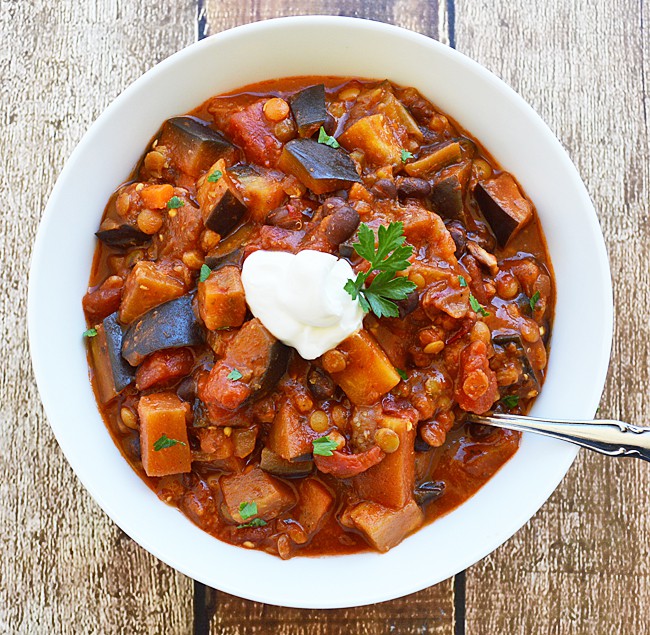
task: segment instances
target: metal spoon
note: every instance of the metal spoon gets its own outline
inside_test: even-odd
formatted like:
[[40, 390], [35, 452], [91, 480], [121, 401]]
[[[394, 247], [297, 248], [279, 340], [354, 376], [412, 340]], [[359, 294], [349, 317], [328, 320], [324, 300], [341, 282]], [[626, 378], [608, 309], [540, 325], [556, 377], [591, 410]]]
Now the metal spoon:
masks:
[[532, 432], [560, 440], [567, 441], [588, 449], [610, 456], [628, 456], [650, 461], [650, 427], [637, 426], [621, 421], [605, 419], [580, 421], [570, 420], [553, 420], [505, 414], [494, 414], [490, 416], [469, 415], [468, 420], [476, 423], [525, 432]]

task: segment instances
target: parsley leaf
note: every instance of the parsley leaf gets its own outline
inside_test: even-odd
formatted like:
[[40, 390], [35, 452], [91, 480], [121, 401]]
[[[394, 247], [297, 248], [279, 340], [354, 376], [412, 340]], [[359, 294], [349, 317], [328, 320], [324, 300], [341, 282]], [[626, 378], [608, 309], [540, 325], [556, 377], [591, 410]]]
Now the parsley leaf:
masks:
[[327, 134], [323, 126], [321, 126], [319, 130], [318, 143], [320, 143], [336, 149], [340, 147], [339, 143], [334, 137]]
[[251, 527], [262, 527], [267, 525], [266, 521], [260, 518], [254, 518], [254, 519], [246, 523], [238, 525], [237, 528], [238, 529], [246, 528]]
[[184, 201], [177, 196], [172, 196], [167, 203], [167, 208], [170, 209], [177, 209], [182, 207], [185, 205]]
[[399, 368], [395, 368], [396, 372], [397, 372], [401, 379], [405, 381], [408, 380], [408, 374], [403, 370]]
[[412, 153], [404, 149], [401, 149], [401, 159], [402, 163], [406, 163], [407, 160], [413, 158], [414, 156]]
[[199, 280], [201, 282], [205, 282], [205, 281], [209, 276], [211, 274], [211, 270], [207, 265], [203, 264], [201, 267], [200, 271]]
[[[370, 263], [369, 271], [359, 273], [355, 280], [349, 279], [343, 287], [353, 299], [358, 299], [363, 310], [367, 313], [371, 311], [378, 317], [399, 317], [399, 310], [393, 300], [404, 300], [417, 286], [405, 277], [394, 275], [398, 272], [404, 270], [411, 265], [408, 259], [413, 254], [413, 248], [409, 245], [404, 245], [403, 222], [393, 222], [386, 226], [379, 226], [377, 234], [377, 244], [375, 248], [375, 234], [364, 222], [360, 226], [358, 232], [358, 242], [353, 245], [356, 253]], [[378, 272], [370, 284], [366, 286], [366, 282], [373, 270]]]
[[519, 401], [519, 395], [506, 395], [500, 400], [509, 410], [517, 406]]
[[180, 441], [168, 437], [163, 433], [161, 437], [155, 442], [153, 447], [154, 451], [158, 451], [178, 445], [186, 446], [185, 442]]
[[485, 317], [491, 315], [478, 301], [471, 293], [469, 299], [472, 310], [481, 315]]
[[222, 178], [223, 174], [221, 170], [216, 170], [208, 176], [207, 179], [208, 182], [216, 182], [220, 179]]
[[459, 284], [461, 288], [468, 287], [467, 282], [464, 276], [460, 275], [458, 277]]
[[90, 328], [83, 332], [82, 337], [91, 338], [96, 336], [98, 331], [94, 328]]
[[256, 502], [242, 501], [239, 506], [239, 514], [243, 520], [246, 520], [258, 514], [258, 507]]
[[313, 449], [313, 454], [321, 456], [333, 456], [333, 452], [338, 446], [338, 444], [330, 439], [329, 436], [325, 436], [312, 441]]
[[537, 303], [539, 301], [540, 297], [540, 292], [536, 291], [530, 299], [529, 302], [532, 311], [534, 311]]
[[231, 380], [236, 381], [242, 378], [243, 376], [241, 372], [236, 369], [234, 369], [227, 375], [227, 379]]

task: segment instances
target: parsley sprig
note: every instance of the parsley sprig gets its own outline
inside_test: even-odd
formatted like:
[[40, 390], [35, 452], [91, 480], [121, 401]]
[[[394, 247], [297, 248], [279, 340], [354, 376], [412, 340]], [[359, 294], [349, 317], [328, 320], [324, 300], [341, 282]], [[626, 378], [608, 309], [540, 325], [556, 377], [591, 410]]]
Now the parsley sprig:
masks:
[[338, 142], [334, 137], [327, 134], [323, 126], [321, 126], [319, 130], [318, 143], [323, 144], [335, 149], [339, 148], [341, 146]]
[[333, 456], [333, 451], [337, 449], [338, 443], [330, 439], [329, 436], [324, 436], [319, 438], [312, 441], [313, 451], [313, 455], [326, 456]]
[[[413, 247], [406, 245], [402, 222], [393, 222], [386, 226], [380, 226], [378, 230], [376, 248], [374, 232], [364, 222], [360, 225], [358, 233], [359, 242], [352, 244], [356, 253], [370, 263], [370, 269], [366, 272], [360, 272], [355, 280], [349, 279], [343, 288], [355, 299], [359, 299], [361, 306], [366, 313], [372, 311], [378, 317], [399, 317], [399, 310], [393, 300], [404, 300], [417, 286], [405, 277], [395, 275], [398, 271], [403, 271], [411, 265], [408, 259], [413, 253]], [[374, 271], [378, 272], [370, 284], [365, 285], [368, 278]]]

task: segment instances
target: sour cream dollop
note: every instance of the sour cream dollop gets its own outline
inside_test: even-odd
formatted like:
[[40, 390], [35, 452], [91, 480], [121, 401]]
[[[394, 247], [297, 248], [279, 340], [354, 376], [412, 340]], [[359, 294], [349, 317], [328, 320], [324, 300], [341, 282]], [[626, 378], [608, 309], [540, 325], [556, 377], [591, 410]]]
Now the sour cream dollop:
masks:
[[312, 250], [304, 250], [295, 255], [286, 252], [259, 250], [251, 254], [243, 263], [242, 280], [248, 305], [251, 311], [275, 337], [287, 345], [295, 348], [304, 359], [311, 360], [331, 349], [362, 327], [364, 313], [358, 300], [354, 300], [344, 289], [345, 282], [356, 277], [349, 263], [330, 254]]

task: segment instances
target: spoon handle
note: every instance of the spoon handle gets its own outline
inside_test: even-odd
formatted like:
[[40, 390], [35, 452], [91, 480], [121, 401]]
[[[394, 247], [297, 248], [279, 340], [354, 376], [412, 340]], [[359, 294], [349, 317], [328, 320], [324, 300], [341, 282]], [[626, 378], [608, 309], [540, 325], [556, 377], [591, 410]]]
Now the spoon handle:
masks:
[[579, 421], [543, 419], [505, 414], [495, 414], [490, 416], [470, 415], [469, 421], [481, 424], [525, 432], [532, 432], [560, 440], [567, 441], [588, 449], [611, 456], [628, 456], [650, 461], [650, 427], [637, 426], [620, 421], [607, 419]]

